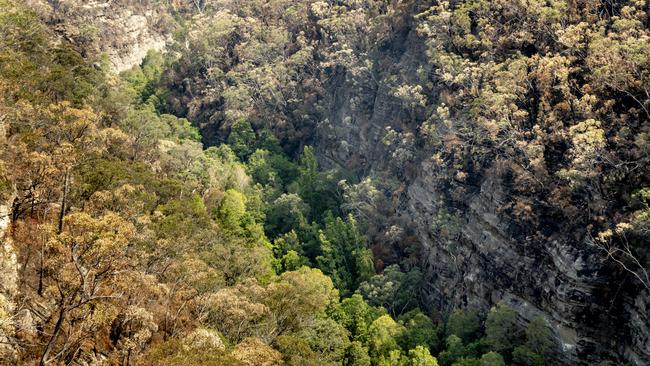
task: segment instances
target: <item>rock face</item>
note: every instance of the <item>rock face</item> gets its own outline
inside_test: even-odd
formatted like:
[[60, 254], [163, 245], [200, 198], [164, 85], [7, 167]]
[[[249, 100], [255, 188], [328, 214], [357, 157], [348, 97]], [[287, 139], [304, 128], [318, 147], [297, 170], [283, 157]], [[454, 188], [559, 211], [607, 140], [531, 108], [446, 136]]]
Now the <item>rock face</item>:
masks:
[[359, 176], [370, 175], [383, 182], [394, 180], [392, 217], [386, 218], [386, 222], [400, 222], [404, 229], [414, 233], [425, 249], [426, 257], [422, 262], [427, 275], [426, 302], [431, 309], [448, 310], [455, 307], [487, 309], [498, 303], [503, 303], [518, 311], [522, 323], [541, 316], [554, 332], [558, 351], [553, 360], [554, 364], [577, 365], [594, 364], [604, 360], [642, 365], [650, 364], [649, 293], [632, 284], [630, 280], [608, 262], [593, 242], [583, 239], [576, 240], [573, 232], [581, 229], [563, 221], [540, 237], [524, 235], [511, 218], [499, 209], [508, 198], [505, 191], [508, 183], [489, 171], [468, 189], [462, 200], [464, 212], [458, 219], [457, 239], [450, 243], [438, 238], [431, 226], [437, 216], [446, 209], [440, 188], [434, 180], [435, 165], [430, 159], [431, 153], [405, 145], [389, 148], [381, 143], [388, 131], [395, 131], [402, 141], [417, 134], [418, 118], [401, 106], [390, 87], [404, 83], [411, 83], [416, 75], [431, 72], [425, 56], [423, 44], [407, 20], [403, 29], [396, 30], [394, 39], [384, 46], [377, 64], [384, 78], [359, 89], [347, 82], [345, 75], [333, 77], [330, 87], [331, 100], [328, 120], [319, 126], [316, 146], [321, 158], [326, 164], [343, 166], [357, 172]]
[[48, 24], [59, 34], [81, 48], [87, 57], [96, 58], [105, 55], [115, 72], [121, 72], [141, 63], [149, 50], [162, 51], [169, 40], [171, 32], [175, 26], [173, 20], [163, 5], [152, 2], [144, 1], [136, 3], [126, 0], [99, 0], [84, 2], [71, 0], [65, 1], [56, 1], [30, 0], [31, 5]]

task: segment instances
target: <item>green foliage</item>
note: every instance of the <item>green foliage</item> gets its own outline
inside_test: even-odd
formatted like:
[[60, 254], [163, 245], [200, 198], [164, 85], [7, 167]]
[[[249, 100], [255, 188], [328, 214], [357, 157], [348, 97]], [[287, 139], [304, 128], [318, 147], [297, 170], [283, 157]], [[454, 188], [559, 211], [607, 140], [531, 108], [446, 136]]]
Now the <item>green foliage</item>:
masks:
[[279, 264], [279, 269], [276, 270], [276, 272], [280, 273], [288, 271], [294, 271], [307, 264], [306, 258], [300, 256], [297, 252], [293, 250], [289, 250], [288, 252], [281, 257]]
[[480, 362], [477, 358], [472, 358], [462, 357], [455, 362], [454, 362], [452, 366], [480, 366]]
[[241, 118], [231, 125], [231, 130], [227, 141], [229, 145], [241, 161], [247, 161], [250, 155], [254, 152], [254, 148], [256, 143], [256, 135], [254, 130], [253, 130], [249, 121], [243, 118]]
[[512, 354], [513, 361], [518, 365], [534, 366], [543, 365], [545, 364], [545, 359], [552, 351], [554, 345], [551, 332], [544, 319], [539, 316], [528, 324], [525, 331], [526, 339], [525, 344], [517, 346], [514, 350]]
[[253, 213], [248, 209], [247, 204], [249, 200], [245, 195], [233, 189], [229, 189], [225, 193], [219, 206], [216, 211], [216, 219], [225, 234], [234, 237], [244, 238], [249, 245], [256, 246], [265, 246], [270, 248], [270, 244], [266, 238], [261, 225], [255, 221]]
[[299, 163], [298, 167], [299, 175], [295, 182], [289, 188], [289, 190], [298, 193], [302, 198], [312, 209], [310, 219], [320, 219], [319, 215], [329, 211], [336, 213], [339, 211], [340, 203], [337, 193], [337, 189], [338, 181], [335, 176], [335, 172], [318, 172], [318, 163], [313, 148], [309, 146], [305, 146], [299, 159]]
[[176, 339], [173, 339], [166, 342], [159, 343], [152, 348], [147, 356], [149, 360], [143, 364], [170, 366], [195, 365], [218, 366], [227, 364], [235, 366], [244, 364], [235, 359], [224, 351], [216, 349], [208, 348], [193, 349], [185, 347], [182, 342]]
[[455, 335], [450, 335], [446, 340], [446, 350], [440, 353], [438, 358], [442, 366], [449, 366], [451, 365], [465, 354], [465, 350], [462, 341], [462, 339]]
[[416, 267], [405, 273], [401, 271], [398, 265], [392, 265], [385, 268], [383, 273], [374, 276], [359, 286], [359, 291], [367, 300], [370, 305], [384, 307], [392, 314], [399, 315], [417, 306], [417, 295], [422, 279], [422, 274]]
[[526, 346], [543, 357], [548, 354], [553, 350], [554, 343], [551, 331], [546, 322], [542, 317], [536, 318], [528, 324], [525, 331], [526, 339]]
[[242, 225], [246, 220], [246, 197], [241, 193], [233, 189], [231, 189], [226, 191], [217, 210], [216, 215], [217, 220], [223, 229], [225, 231], [236, 235], [242, 233]]
[[198, 195], [193, 195], [185, 199], [177, 199], [160, 206], [156, 209], [162, 214], [156, 219], [156, 231], [159, 237], [166, 239], [176, 239], [180, 237], [190, 237], [209, 225], [210, 219], [204, 203]]
[[501, 353], [509, 352], [521, 342], [522, 338], [522, 330], [517, 322], [517, 313], [513, 310], [503, 305], [498, 305], [491, 309], [485, 322], [486, 342], [492, 347], [494, 351]]
[[334, 320], [327, 318], [323, 319], [317, 319], [315, 324], [300, 331], [297, 336], [306, 342], [319, 361], [320, 365], [340, 365], [343, 361], [347, 352], [351, 346], [347, 330]]
[[518, 365], [527, 366], [540, 366], [544, 365], [544, 358], [539, 354], [535, 352], [525, 345], [521, 345], [516, 347], [512, 353], [512, 357], [514, 362]]
[[446, 335], [455, 335], [461, 338], [464, 343], [468, 343], [477, 338], [481, 329], [481, 320], [477, 310], [465, 310], [457, 309], [452, 312], [447, 321], [446, 326]]
[[167, 114], [164, 114], [160, 116], [161, 121], [168, 126], [169, 134], [165, 137], [170, 137], [179, 140], [189, 140], [193, 141], [200, 142], [201, 138], [198, 129], [192, 126], [191, 122], [184, 118], [178, 118], [175, 116]]
[[353, 340], [361, 342], [363, 344], [367, 344], [369, 340], [368, 331], [371, 324], [381, 314], [378, 310], [368, 305], [361, 295], [354, 293], [351, 297], [343, 299], [339, 305], [335, 308], [330, 316], [349, 331]]
[[418, 346], [408, 351], [409, 361], [409, 366], [438, 366], [437, 359], [431, 355], [428, 348], [422, 346]]
[[311, 349], [306, 340], [298, 337], [286, 335], [281, 335], [276, 340], [278, 349], [282, 352], [284, 362], [288, 365], [295, 366], [301, 365], [312, 366], [316, 366], [320, 364], [316, 354]]
[[[515, 184], [508, 193], [514, 203], [500, 211], [534, 223], [538, 214], [524, 203], [542, 200], [558, 215], [573, 213], [611, 246], [615, 234], [631, 243], [626, 259], [632, 262], [650, 227], [647, 184], [648, 50], [644, 4], [626, 3], [611, 16], [587, 8], [578, 16], [575, 6], [562, 1], [503, 2], [473, 1], [440, 2], [413, 20], [405, 6], [371, 1], [321, 2], [306, 1], [224, 2], [215, 10], [205, 1], [198, 6], [205, 14], [190, 21], [166, 56], [151, 51], [140, 65], [117, 76], [81, 57], [89, 52], [52, 33], [39, 14], [17, 0], [0, 0], [0, 107], [3, 135], [0, 168], [0, 198], [14, 196], [11, 236], [22, 261], [19, 298], [27, 308], [39, 309], [39, 332], [4, 337], [30, 346], [23, 363], [37, 363], [36, 356], [52, 363], [87, 363], [90, 350], [112, 364], [209, 365], [266, 364], [313, 365], [450, 365], [503, 366], [507, 360], [519, 365], [543, 365], [555, 346], [549, 326], [537, 318], [521, 331], [515, 311], [499, 305], [491, 310], [484, 325], [476, 311], [454, 311], [446, 322], [444, 348], [441, 328], [419, 309], [423, 275], [411, 262], [395, 260], [375, 276], [370, 242], [377, 251], [406, 241], [393, 231], [387, 244], [362, 233], [365, 224], [381, 222], [381, 230], [402, 225], [382, 218], [384, 191], [398, 198], [397, 184], [360, 179], [358, 184], [347, 184], [341, 171], [322, 171], [314, 149], [304, 144], [340, 136], [327, 116], [329, 81], [340, 79], [351, 90], [374, 90], [389, 72], [369, 56], [398, 40], [393, 33], [407, 15], [426, 44], [434, 79], [392, 80], [386, 85], [413, 123], [387, 132], [384, 141], [391, 153], [390, 173], [401, 180], [419, 157], [418, 143], [435, 146], [433, 185], [441, 195], [431, 229], [452, 246], [463, 222], [462, 211], [444, 208], [456, 206], [488, 169], [505, 165]], [[204, 149], [197, 127], [231, 131], [223, 144]], [[178, 338], [208, 327], [214, 342], [192, 347]], [[594, 227], [579, 212], [611, 212], [616, 222], [600, 215]], [[98, 35], [92, 23], [78, 29], [86, 42]], [[593, 203], [580, 195], [584, 192], [613, 201]], [[350, 112], [367, 104], [354, 96]], [[364, 164], [352, 153], [350, 167]], [[627, 180], [624, 192], [612, 188]], [[182, 21], [182, 4], [174, 15]]]
[[320, 268], [331, 277], [336, 285], [344, 295], [355, 291], [360, 282], [367, 280], [375, 273], [372, 261], [372, 254], [365, 244], [365, 239], [358, 230], [356, 220], [350, 215], [345, 222], [342, 218], [335, 218], [329, 213], [325, 219], [325, 227], [320, 235], [321, 255], [316, 260]]
[[269, 284], [268, 295], [264, 300], [267, 305], [274, 314], [278, 333], [293, 332], [298, 331], [307, 324], [311, 323], [315, 318], [324, 314], [326, 309], [336, 303], [339, 299], [339, 292], [333, 285], [332, 281], [319, 270], [303, 267], [296, 271], [286, 272], [280, 275], [279, 281]]
[[371, 359], [368, 353], [368, 348], [364, 347], [362, 343], [358, 341], [352, 341], [346, 353], [345, 359], [343, 363], [344, 366], [371, 366]]
[[504, 366], [506, 365], [504, 360], [502, 356], [498, 353], [492, 351], [483, 355], [480, 360], [480, 366]]
[[296, 228], [300, 227], [306, 220], [306, 216], [309, 212], [309, 208], [298, 195], [291, 193], [281, 195], [268, 205], [266, 217], [265, 230], [270, 237], [276, 237], [279, 235], [287, 233]]
[[402, 335], [405, 330], [403, 326], [396, 322], [388, 315], [383, 315], [373, 321], [368, 330], [369, 340], [369, 353], [373, 359], [387, 358], [391, 358], [391, 352], [400, 350], [398, 342], [398, 338]]
[[432, 320], [419, 309], [415, 309], [399, 316], [398, 320], [406, 329], [399, 339], [400, 344], [403, 349], [413, 349], [419, 346], [423, 346], [427, 349], [438, 349], [440, 345], [438, 330]]

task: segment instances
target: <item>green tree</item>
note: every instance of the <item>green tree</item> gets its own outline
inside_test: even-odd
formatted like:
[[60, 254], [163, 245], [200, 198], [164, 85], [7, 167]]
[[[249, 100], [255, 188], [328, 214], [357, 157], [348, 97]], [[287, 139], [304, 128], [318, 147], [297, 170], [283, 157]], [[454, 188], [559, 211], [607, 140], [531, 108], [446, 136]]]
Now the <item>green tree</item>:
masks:
[[320, 233], [321, 251], [322, 255], [316, 258], [319, 267], [327, 274], [331, 276], [336, 286], [345, 295], [355, 291], [360, 283], [369, 279], [374, 273], [374, 267], [372, 261], [372, 253], [366, 248], [365, 239], [358, 229], [355, 219], [350, 214], [345, 222], [342, 218], [335, 218], [329, 212], [325, 219], [325, 229]]
[[388, 358], [391, 352], [401, 350], [398, 343], [398, 339], [405, 330], [403, 326], [394, 321], [389, 315], [383, 315], [373, 321], [369, 328], [369, 353], [373, 359]]
[[295, 271], [283, 273], [276, 282], [271, 283], [267, 289], [267, 296], [262, 300], [270, 308], [273, 322], [277, 328], [277, 334], [284, 334], [297, 331], [311, 323], [317, 318], [324, 315], [327, 308], [337, 303], [339, 299], [339, 293], [333, 285], [332, 281], [319, 270], [306, 267], [303, 267]]
[[450, 335], [446, 340], [446, 350], [440, 353], [438, 358], [442, 366], [451, 366], [455, 361], [459, 359], [465, 355], [465, 349], [461, 338], [455, 335]]
[[264, 234], [261, 224], [257, 223], [252, 214], [248, 209], [247, 204], [249, 200], [244, 194], [233, 189], [229, 189], [225, 193], [219, 206], [216, 211], [216, 219], [225, 234], [233, 237], [244, 238], [249, 245], [266, 247], [271, 248], [271, 246]]
[[290, 194], [283, 194], [271, 203], [267, 208], [265, 227], [267, 234], [271, 237], [276, 237], [297, 228], [306, 220], [306, 216], [309, 212], [309, 206], [305, 204], [301, 198], [296, 194], [288, 193]]
[[513, 351], [512, 349], [523, 342], [523, 336], [522, 331], [517, 322], [517, 313], [512, 309], [504, 305], [497, 305], [491, 309], [485, 323], [486, 341], [494, 350], [500, 353]]
[[345, 359], [343, 363], [344, 366], [371, 366], [371, 359], [368, 353], [368, 349], [361, 342], [357, 341], [352, 341], [346, 353]]
[[368, 330], [373, 321], [379, 316], [379, 311], [369, 306], [360, 294], [353, 294], [351, 297], [343, 299], [334, 310], [331, 315], [334, 319], [346, 328], [350, 333], [354, 340], [367, 344], [369, 340], [368, 334]]
[[419, 309], [415, 309], [399, 316], [398, 321], [405, 326], [406, 330], [400, 337], [399, 341], [403, 349], [413, 349], [419, 346], [423, 346], [429, 349], [438, 349], [440, 342], [437, 329], [432, 320]]
[[506, 365], [504, 360], [502, 356], [498, 353], [492, 351], [483, 355], [480, 360], [480, 366], [504, 366]]
[[409, 359], [409, 366], [438, 366], [437, 359], [431, 355], [428, 348], [422, 346], [418, 346], [408, 351]]
[[247, 161], [250, 155], [255, 151], [256, 139], [256, 135], [249, 121], [245, 118], [241, 118], [234, 122], [227, 140], [228, 144], [232, 149], [240, 160], [243, 162]]
[[371, 306], [380, 306], [385, 307], [392, 314], [397, 316], [417, 306], [417, 295], [422, 279], [422, 275], [419, 269], [415, 268], [405, 273], [400, 270], [399, 265], [392, 265], [384, 268], [384, 273], [373, 276], [367, 281], [362, 283], [359, 287], [359, 291]]
[[548, 355], [552, 350], [554, 345], [553, 336], [550, 329], [543, 317], [537, 317], [527, 325], [525, 332], [526, 338], [526, 346], [535, 352], [543, 356]]
[[519, 365], [532, 366], [540, 366], [545, 364], [545, 360], [552, 350], [554, 345], [551, 331], [543, 318], [539, 317], [536, 318], [528, 324], [525, 331], [526, 339], [525, 344], [516, 347], [512, 354], [514, 362]]
[[481, 320], [477, 310], [467, 310], [457, 309], [452, 312], [449, 317], [446, 324], [446, 332], [447, 336], [451, 335], [455, 335], [461, 338], [464, 343], [469, 343], [478, 337], [481, 327]]
[[160, 117], [161, 121], [168, 126], [169, 132], [169, 137], [180, 140], [189, 140], [199, 142], [201, 141], [201, 137], [199, 131], [193, 126], [192, 126], [191, 122], [184, 118], [178, 118], [175, 116], [168, 114], [162, 114]]
[[340, 198], [337, 192], [338, 181], [334, 172], [319, 172], [317, 159], [313, 148], [309, 146], [305, 146], [299, 159], [298, 170], [299, 174], [297, 179], [289, 188], [290, 191], [298, 193], [303, 199], [312, 209], [310, 219], [321, 219], [318, 216], [328, 211], [338, 212], [340, 208]]
[[320, 365], [340, 365], [344, 360], [346, 353], [350, 346], [349, 334], [347, 330], [335, 321], [329, 318], [318, 318], [314, 324], [299, 331], [296, 335], [305, 340], [317, 357]]

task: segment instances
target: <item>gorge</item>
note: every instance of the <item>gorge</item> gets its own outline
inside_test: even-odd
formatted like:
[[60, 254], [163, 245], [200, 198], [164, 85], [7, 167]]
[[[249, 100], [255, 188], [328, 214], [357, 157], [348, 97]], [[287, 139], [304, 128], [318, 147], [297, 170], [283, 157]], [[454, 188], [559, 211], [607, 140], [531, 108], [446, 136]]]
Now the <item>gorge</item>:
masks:
[[0, 266], [4, 280], [0, 288], [0, 364], [32, 364], [459, 365], [645, 365], [650, 363], [650, 181], [650, 95], [650, 10], [645, 2], [537, 0], [390, 1], [386, 0], [300, 1], [27, 1], [0, 0], [0, 50], [2, 153], [3, 244]]

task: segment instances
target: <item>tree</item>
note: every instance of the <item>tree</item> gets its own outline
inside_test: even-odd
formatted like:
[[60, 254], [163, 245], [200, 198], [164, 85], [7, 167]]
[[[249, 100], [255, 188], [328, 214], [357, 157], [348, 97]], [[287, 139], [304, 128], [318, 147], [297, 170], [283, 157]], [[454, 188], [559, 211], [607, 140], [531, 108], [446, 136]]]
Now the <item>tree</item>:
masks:
[[238, 366], [244, 366], [242, 362], [223, 351], [213, 347], [191, 347], [181, 340], [175, 338], [152, 345], [148, 352], [145, 356], [138, 359], [138, 364], [150, 366], [173, 366], [194, 365], [215, 366], [227, 365]]
[[232, 352], [233, 357], [239, 361], [244, 365], [249, 366], [278, 366], [282, 364], [281, 354], [257, 338], [247, 338], [236, 345]]
[[452, 312], [447, 321], [446, 326], [446, 335], [455, 335], [461, 338], [463, 342], [468, 343], [478, 337], [481, 326], [481, 319], [479, 318], [479, 314], [477, 310], [465, 310], [457, 309]]
[[233, 150], [239, 159], [243, 162], [248, 161], [249, 156], [255, 151], [254, 147], [256, 143], [256, 136], [255, 132], [252, 128], [250, 123], [246, 118], [242, 118], [234, 122], [227, 140], [228, 144]]
[[269, 307], [276, 328], [275, 332], [279, 335], [297, 331], [311, 322], [320, 315], [323, 315], [326, 309], [338, 302], [339, 295], [331, 280], [319, 270], [303, 267], [296, 271], [286, 272], [279, 276], [279, 280], [270, 284], [267, 289], [268, 293], [263, 302]]
[[525, 331], [526, 340], [525, 344], [516, 347], [513, 352], [513, 360], [519, 365], [536, 366], [545, 364], [545, 360], [552, 350], [554, 345], [551, 331], [543, 318], [540, 317], [536, 318], [528, 324]]
[[370, 341], [368, 333], [369, 328], [373, 321], [379, 316], [380, 312], [376, 309], [369, 306], [360, 294], [353, 294], [351, 297], [343, 299], [339, 305], [335, 308], [330, 316], [349, 331], [354, 340], [366, 344]]
[[398, 320], [406, 329], [399, 339], [400, 344], [403, 349], [413, 349], [419, 346], [423, 346], [427, 349], [438, 349], [440, 341], [438, 334], [438, 330], [435, 326], [432, 320], [419, 309], [414, 309], [400, 316]]
[[156, 145], [159, 139], [165, 136], [169, 135], [169, 125], [161, 121], [156, 113], [148, 109], [133, 109], [128, 112], [124, 119], [118, 121], [118, 126], [128, 134], [131, 151], [130, 158], [134, 161], [151, 159]]
[[369, 353], [373, 359], [388, 358], [391, 352], [401, 350], [398, 343], [398, 338], [402, 335], [405, 330], [403, 326], [394, 321], [389, 315], [383, 315], [376, 319], [370, 326], [368, 331], [369, 337]]
[[287, 194], [286, 193], [281, 195], [271, 203], [267, 209], [265, 229], [269, 236], [273, 237], [290, 232], [291, 230], [299, 227], [301, 223], [305, 221], [309, 211], [309, 206], [296, 194], [291, 193]]
[[526, 338], [526, 345], [532, 350], [542, 356], [547, 356], [554, 346], [553, 337], [550, 329], [546, 321], [541, 317], [537, 317], [527, 325], [525, 332]]
[[487, 343], [491, 345], [494, 350], [500, 353], [510, 351], [523, 341], [523, 337], [522, 330], [517, 322], [517, 313], [513, 310], [504, 305], [498, 305], [491, 309], [486, 320], [485, 325], [486, 339]]
[[202, 322], [221, 331], [230, 341], [239, 342], [248, 337], [263, 335], [261, 329], [263, 325], [270, 313], [271, 309], [261, 302], [266, 294], [266, 290], [254, 282], [249, 282], [236, 285], [236, 286], [223, 289], [207, 297], [204, 302], [205, 311], [202, 315]]
[[347, 351], [351, 345], [348, 331], [341, 325], [335, 321], [329, 318], [318, 318], [313, 325], [306, 327], [294, 335], [306, 341], [312, 351], [316, 356], [319, 364], [324, 365], [340, 365], [343, 361]]
[[383, 273], [374, 276], [359, 286], [359, 291], [371, 306], [383, 306], [392, 314], [397, 316], [411, 309], [416, 306], [417, 296], [418, 291], [422, 278], [422, 274], [416, 267], [405, 273], [400, 270], [399, 265], [392, 265], [385, 268]]
[[422, 346], [418, 346], [408, 351], [409, 359], [409, 366], [438, 366], [437, 359], [431, 355], [428, 348]]
[[461, 338], [455, 335], [450, 335], [446, 340], [446, 350], [440, 353], [438, 359], [440, 360], [440, 364], [444, 366], [451, 366], [455, 361], [459, 359], [465, 355], [465, 349]]
[[164, 114], [160, 116], [161, 121], [168, 126], [169, 130], [169, 137], [171, 137], [180, 140], [189, 140], [199, 142], [201, 141], [201, 137], [199, 131], [193, 126], [192, 126], [191, 122], [184, 118], [178, 118], [175, 116], [168, 114]]
[[504, 360], [502, 356], [498, 353], [492, 351], [483, 355], [480, 360], [480, 366], [504, 366], [506, 365]]
[[331, 276], [336, 286], [344, 295], [353, 292], [361, 282], [369, 279], [374, 273], [371, 251], [365, 247], [365, 239], [359, 231], [355, 220], [350, 214], [345, 222], [340, 218], [334, 218], [330, 212], [325, 219], [325, 229], [320, 233], [321, 251], [322, 255], [316, 258], [319, 267], [327, 274]]
[[[135, 227], [114, 213], [110, 213], [96, 219], [85, 213], [73, 213], [65, 217], [63, 230], [59, 234], [53, 235], [48, 245], [48, 251], [46, 259], [46, 267], [49, 274], [45, 294], [54, 300], [54, 306], [52, 320], [56, 320], [54, 324], [47, 324], [49, 337], [45, 339], [46, 346], [40, 358], [40, 364], [44, 365], [68, 354], [74, 354], [81, 345], [76, 343], [79, 339], [74, 337], [84, 337], [96, 331], [94, 322], [111, 320], [104, 317], [111, 313], [112, 303], [119, 300], [128, 289], [128, 259], [125, 254], [125, 249], [133, 237]], [[65, 328], [67, 335], [61, 343], [60, 336]], [[57, 350], [54, 356], [50, 356], [53, 350]]]
[[288, 187], [289, 191], [298, 193], [305, 203], [311, 207], [311, 212], [310, 219], [321, 219], [315, 215], [323, 214], [328, 211], [338, 212], [340, 205], [340, 198], [337, 191], [337, 181], [334, 172], [319, 172], [317, 159], [313, 148], [309, 146], [305, 146], [302, 153], [299, 158], [298, 170], [299, 174], [294, 183]]
[[244, 238], [249, 246], [260, 246], [270, 248], [270, 244], [264, 233], [262, 226], [256, 221], [248, 209], [247, 204], [249, 200], [245, 195], [233, 189], [230, 189], [226, 191], [216, 212], [217, 221], [226, 235], [233, 237]]
[[371, 366], [371, 361], [370, 357], [368, 354], [368, 348], [364, 347], [362, 343], [358, 341], [352, 341], [347, 351], [345, 359], [343, 365], [348, 366]]

